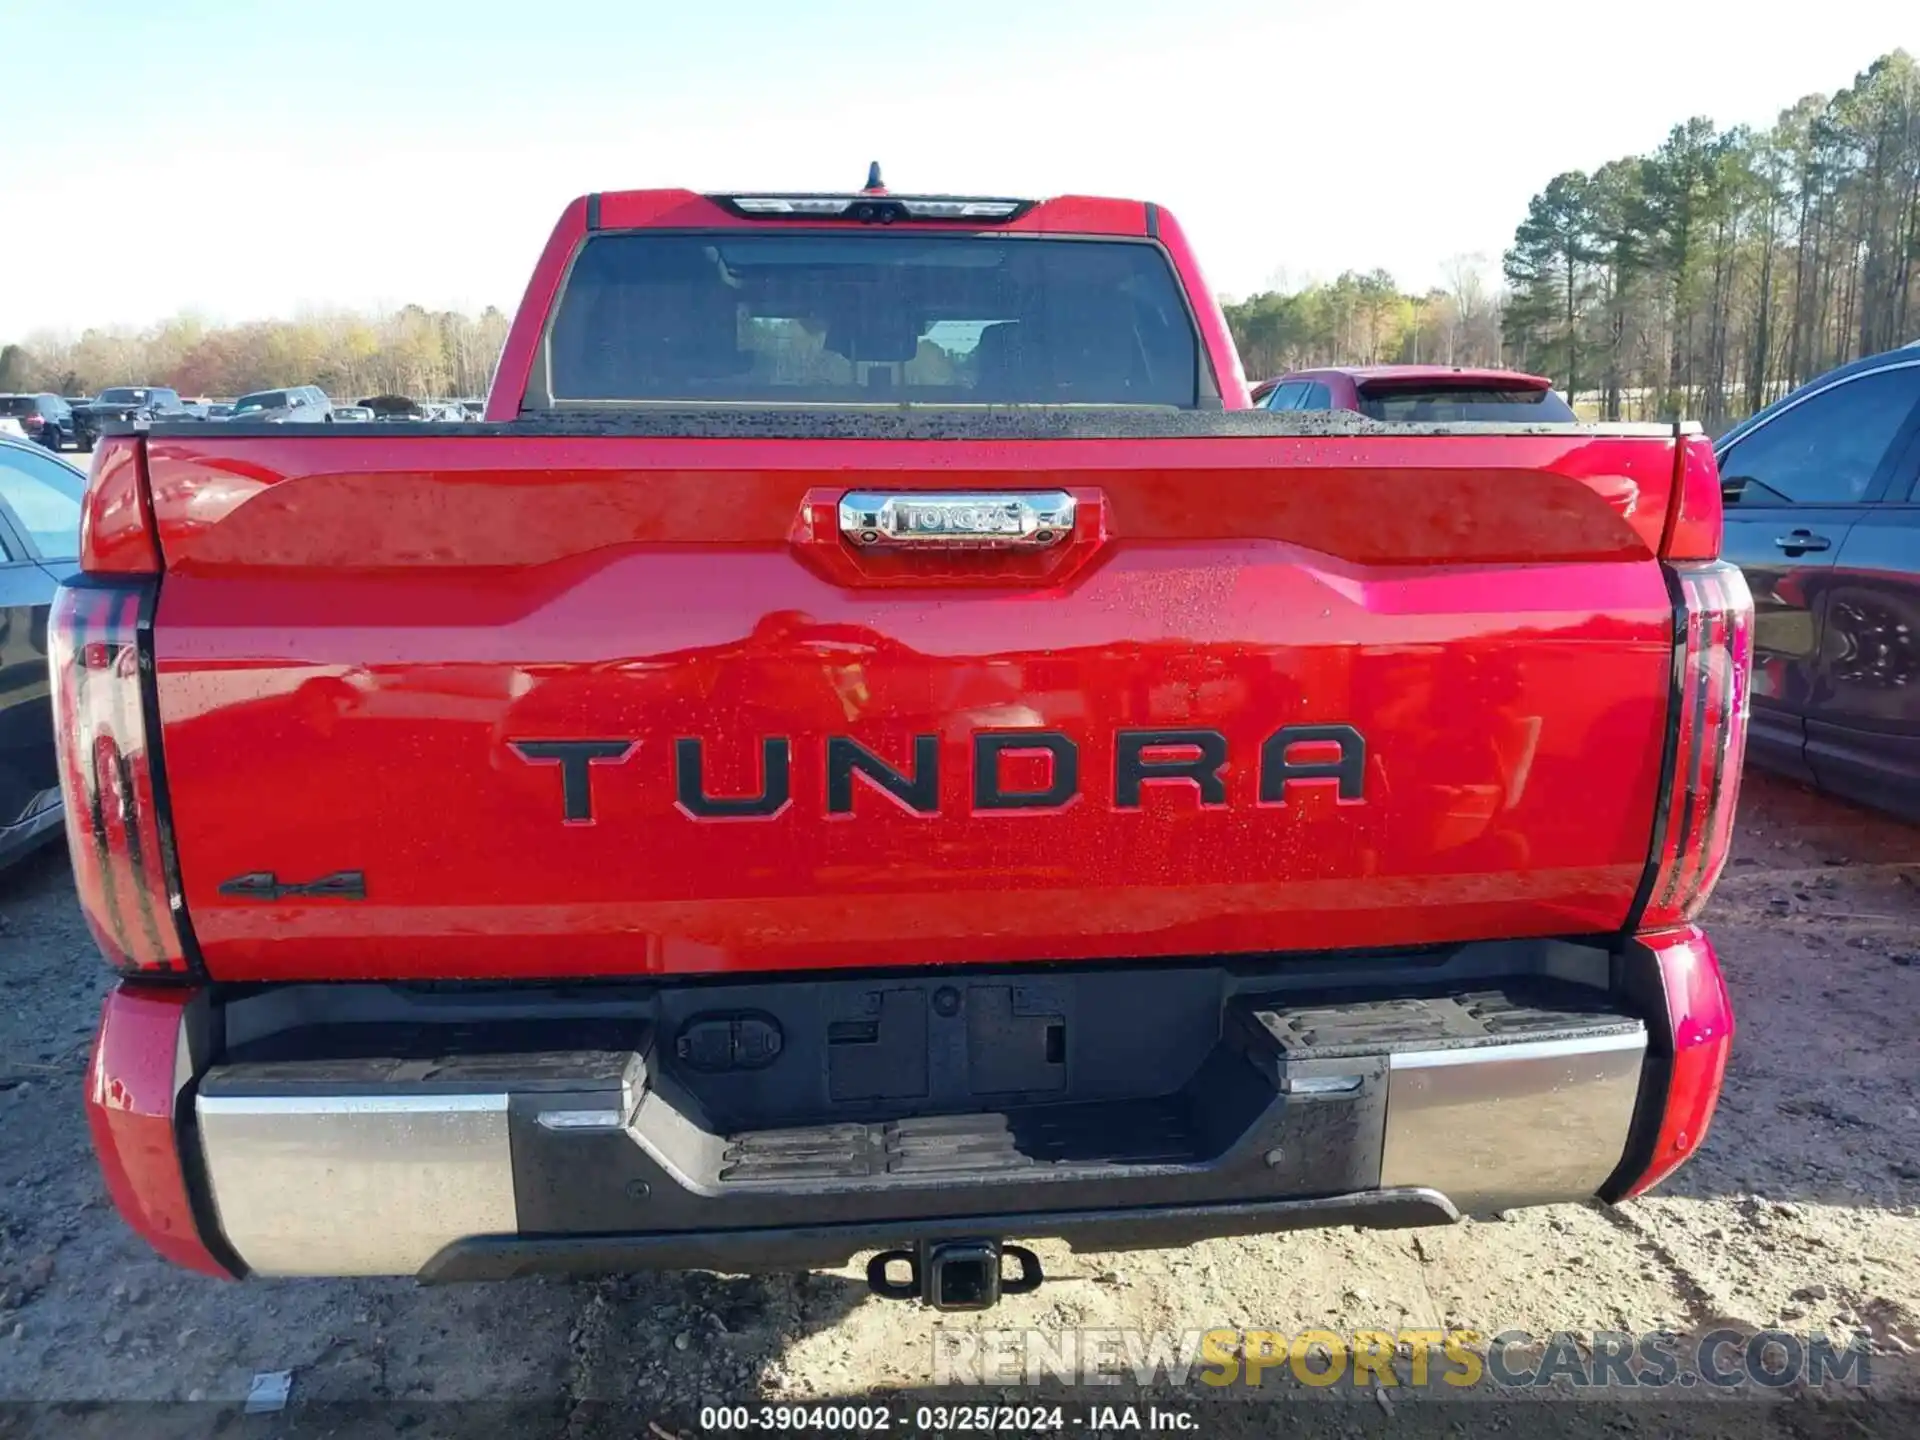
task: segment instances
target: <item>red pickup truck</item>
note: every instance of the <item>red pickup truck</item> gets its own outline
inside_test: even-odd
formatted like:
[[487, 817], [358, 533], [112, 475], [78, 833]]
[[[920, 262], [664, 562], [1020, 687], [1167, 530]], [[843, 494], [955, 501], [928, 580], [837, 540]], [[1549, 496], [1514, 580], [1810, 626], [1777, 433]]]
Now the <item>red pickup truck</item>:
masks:
[[51, 643], [71, 855], [87, 920], [114, 969], [87, 1084], [91, 1131], [117, 1207], [165, 1256], [217, 1275], [414, 1274], [431, 1282], [642, 1266], [750, 1271], [842, 1265], [866, 1251], [876, 1292], [975, 1309], [1044, 1278], [1025, 1236], [1108, 1250], [1321, 1225], [1418, 1226], [1507, 1207], [1637, 1194], [1676, 1168], [1706, 1134], [1733, 1026], [1714, 951], [1694, 924], [1727, 852], [1744, 744], [1751, 599], [1718, 557], [1721, 497], [1707, 440], [1688, 426], [1416, 426], [1253, 410], [1226, 327], [1173, 217], [1150, 203], [902, 196], [877, 188], [839, 196], [607, 192], [571, 204], [536, 267], [480, 423], [149, 427], [105, 438], [87, 491], [83, 575], [60, 593]]

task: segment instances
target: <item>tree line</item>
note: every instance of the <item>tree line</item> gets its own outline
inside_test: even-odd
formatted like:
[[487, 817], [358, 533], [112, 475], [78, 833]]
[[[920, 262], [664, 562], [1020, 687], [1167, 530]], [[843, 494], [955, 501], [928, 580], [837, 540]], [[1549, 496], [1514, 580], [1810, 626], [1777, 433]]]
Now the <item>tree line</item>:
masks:
[[[1331, 282], [1259, 293], [1224, 307], [1248, 373], [1256, 379], [1312, 364], [1402, 362], [1512, 366], [1548, 374], [1587, 411], [1605, 420], [1693, 416], [1715, 430], [1841, 362], [1920, 339], [1920, 65], [1903, 50], [1879, 58], [1837, 95], [1808, 95], [1782, 111], [1772, 127], [1722, 129], [1701, 116], [1676, 125], [1656, 151], [1554, 176], [1530, 201], [1493, 284], [1484, 256], [1455, 257], [1443, 266], [1443, 285], [1408, 293], [1386, 271], [1347, 272]], [[381, 317], [345, 313], [217, 327], [183, 316], [140, 331], [90, 330], [75, 339], [45, 333], [0, 349], [0, 390], [42, 389], [82, 395], [111, 384], [168, 383], [183, 393], [219, 395], [310, 382], [337, 394], [477, 395], [485, 390], [509, 322], [496, 308], [475, 317], [411, 306]]]
[[1254, 380], [1317, 364], [1431, 363], [1486, 366], [1501, 363], [1503, 295], [1486, 282], [1483, 256], [1458, 256], [1444, 264], [1445, 285], [1421, 294], [1404, 293], [1387, 271], [1346, 272], [1330, 283], [1316, 283], [1297, 290], [1263, 292], [1223, 307], [1247, 373]]
[[149, 384], [170, 386], [184, 395], [233, 396], [256, 390], [311, 383], [342, 399], [392, 393], [421, 397], [483, 396], [510, 322], [493, 306], [476, 317], [409, 306], [383, 316], [343, 312], [217, 327], [192, 317], [178, 317], [141, 330], [90, 329], [75, 339], [46, 333], [0, 349], [0, 390], [44, 390], [72, 396], [91, 395], [110, 385]]
[[1720, 129], [1703, 117], [1675, 126], [1655, 153], [1556, 176], [1532, 199], [1504, 263], [1510, 294], [1503, 324], [1508, 356], [1518, 364], [1551, 371], [1567, 390], [1595, 392], [1602, 419], [1690, 414], [1714, 429], [1839, 364], [1913, 341], [1920, 317], [1920, 68], [1904, 50], [1878, 59], [1838, 95], [1803, 97], [1766, 129]]
[[1468, 259], [1449, 262], [1446, 285], [1421, 295], [1402, 292], [1386, 273], [1351, 274], [1294, 292], [1260, 294], [1226, 308], [1250, 376], [1259, 377], [1318, 363], [1429, 362], [1510, 366], [1546, 373], [1603, 419], [1698, 418], [1715, 431], [1840, 363], [1920, 339], [1920, 66], [1903, 50], [1878, 59], [1844, 91], [1801, 98], [1765, 129], [1720, 129], [1705, 117], [1678, 124], [1655, 152], [1555, 176], [1531, 200], [1501, 266], [1505, 287], [1488, 295]]

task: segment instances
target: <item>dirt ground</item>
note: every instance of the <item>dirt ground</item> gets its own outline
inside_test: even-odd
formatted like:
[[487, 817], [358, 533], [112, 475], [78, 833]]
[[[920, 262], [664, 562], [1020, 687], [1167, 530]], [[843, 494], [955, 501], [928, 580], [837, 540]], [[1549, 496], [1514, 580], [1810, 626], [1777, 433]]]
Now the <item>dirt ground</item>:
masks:
[[[1708, 916], [1737, 1002], [1739, 1036], [1719, 1113], [1703, 1152], [1655, 1196], [1617, 1208], [1568, 1206], [1444, 1229], [1383, 1233], [1341, 1230], [1123, 1255], [1080, 1255], [1040, 1245], [1053, 1282], [982, 1317], [944, 1317], [949, 1345], [955, 1329], [1137, 1327], [1155, 1330], [1464, 1327], [1480, 1331], [1825, 1330], [1872, 1345], [1872, 1402], [1835, 1405], [1788, 1390], [1781, 1405], [1656, 1398], [1546, 1405], [1372, 1389], [1293, 1393], [1286, 1413], [1202, 1386], [988, 1390], [936, 1386], [933, 1314], [868, 1296], [857, 1271], [794, 1277], [647, 1276], [431, 1289], [404, 1282], [213, 1282], [163, 1265], [113, 1215], [92, 1163], [78, 1101], [88, 1038], [105, 978], [73, 903], [63, 855], [44, 856], [0, 884], [0, 1434], [279, 1434], [693, 1435], [702, 1404], [892, 1400], [899, 1430], [922, 1401], [1066, 1403], [1066, 1429], [1112, 1431], [1087, 1404], [1157, 1403], [1207, 1434], [1666, 1434], [1895, 1435], [1920, 1432], [1920, 1041], [1920, 832], [1756, 775], [1747, 780], [1736, 856]], [[292, 1371], [292, 1405], [272, 1419], [236, 1414], [256, 1372]], [[96, 1402], [195, 1402], [130, 1409]]]

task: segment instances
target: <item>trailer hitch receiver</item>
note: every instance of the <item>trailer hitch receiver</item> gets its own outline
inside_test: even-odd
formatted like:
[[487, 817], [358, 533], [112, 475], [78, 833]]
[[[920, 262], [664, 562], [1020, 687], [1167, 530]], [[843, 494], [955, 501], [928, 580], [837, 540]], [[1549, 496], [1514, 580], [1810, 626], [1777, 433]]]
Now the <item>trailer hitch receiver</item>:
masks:
[[[885, 1251], [874, 1256], [868, 1266], [868, 1283], [874, 1294], [887, 1298], [922, 1301], [934, 1309], [945, 1311], [976, 1311], [991, 1308], [1002, 1296], [1036, 1291], [1045, 1277], [1038, 1257], [1029, 1249], [995, 1240], [964, 1239], [917, 1243], [914, 1248]], [[1003, 1256], [1018, 1259], [1019, 1272], [1010, 1278], [1003, 1272]], [[905, 1265], [909, 1278], [897, 1280], [888, 1273], [891, 1268]]]

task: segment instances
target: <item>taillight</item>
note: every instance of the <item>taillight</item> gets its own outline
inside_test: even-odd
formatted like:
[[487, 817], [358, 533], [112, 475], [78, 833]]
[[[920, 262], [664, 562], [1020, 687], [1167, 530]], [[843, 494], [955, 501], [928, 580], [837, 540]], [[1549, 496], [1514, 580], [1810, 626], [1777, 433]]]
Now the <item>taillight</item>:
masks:
[[64, 585], [56, 596], [48, 635], [53, 705], [69, 850], [84, 915], [108, 962], [123, 973], [157, 977], [187, 977], [199, 969], [171, 877], [178, 873], [156, 798], [162, 786], [141, 673], [151, 663], [142, 643], [156, 587], [150, 582], [97, 582], [88, 577]]
[[1702, 911], [1728, 859], [1747, 731], [1753, 612], [1752, 598], [1740, 570], [1727, 563], [1673, 566], [1672, 572], [1678, 595], [1676, 668], [1670, 775], [1661, 798], [1655, 858], [1636, 929], [1661, 929], [1688, 923]]

